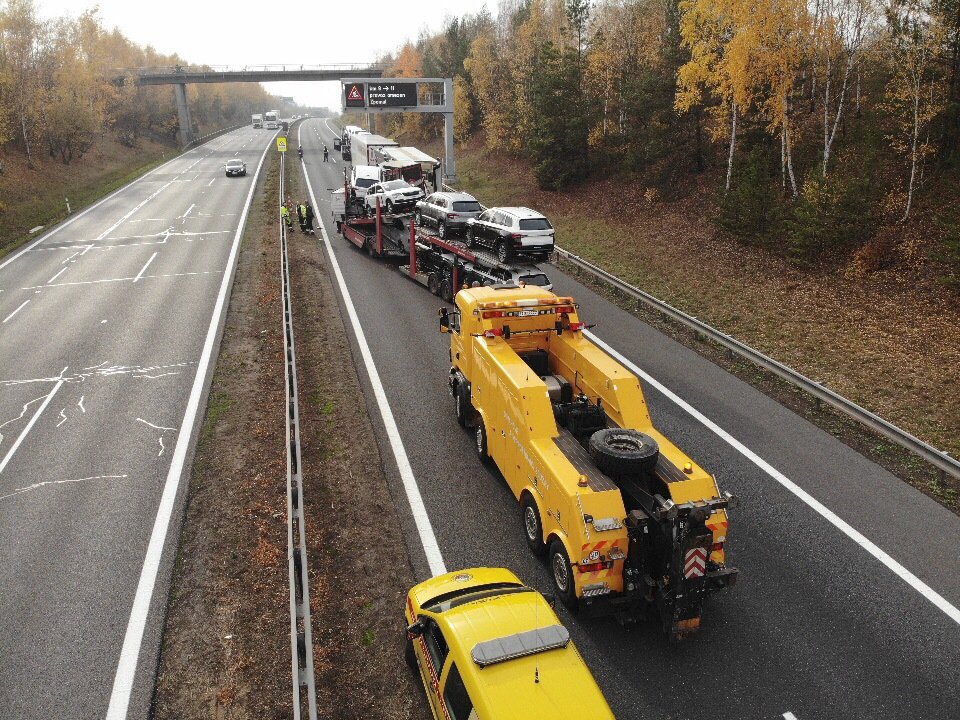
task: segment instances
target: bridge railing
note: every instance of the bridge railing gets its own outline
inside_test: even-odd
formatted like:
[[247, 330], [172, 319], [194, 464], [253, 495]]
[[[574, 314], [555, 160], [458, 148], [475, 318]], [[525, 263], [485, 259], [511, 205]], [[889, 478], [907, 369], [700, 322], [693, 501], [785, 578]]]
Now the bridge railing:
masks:
[[152, 75], [207, 72], [250, 72], [325, 71], [333, 70], [349, 72], [366, 70], [373, 67], [377, 67], [377, 63], [331, 63], [318, 65], [298, 64], [263, 64], [241, 65], [200, 65], [190, 64], [170, 66], [158, 66], [116, 69], [117, 74]]

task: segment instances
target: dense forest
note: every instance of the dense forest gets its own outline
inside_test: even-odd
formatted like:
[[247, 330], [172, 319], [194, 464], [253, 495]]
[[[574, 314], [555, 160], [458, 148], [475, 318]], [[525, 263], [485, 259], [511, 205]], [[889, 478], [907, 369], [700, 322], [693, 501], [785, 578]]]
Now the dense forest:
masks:
[[[45, 153], [67, 164], [83, 156], [104, 133], [111, 132], [122, 143], [134, 147], [141, 137], [174, 144], [179, 126], [172, 86], [138, 87], [129, 76], [122, 82], [120, 70], [148, 67], [188, 65], [181, 57], [165, 55], [133, 43], [117, 30], [105, 30], [94, 9], [75, 17], [40, 20], [33, 0], [0, 0], [0, 153], [21, 152], [33, 164], [36, 153]], [[260, 84], [188, 85], [194, 130], [201, 133], [249, 120], [251, 112], [263, 112], [273, 101]]]
[[[938, 198], [925, 221], [937, 237], [924, 239], [925, 252], [945, 266], [948, 282], [960, 285], [960, 215], [957, 210], [958, 164], [960, 160], [960, 0], [515, 0], [502, 0], [495, 17], [487, 11], [448, 19], [439, 34], [425, 34], [382, 59], [392, 76], [455, 76], [456, 130], [460, 142], [477, 135], [488, 148], [529, 158], [542, 189], [562, 190], [595, 175], [623, 175], [627, 190], [654, 201], [685, 190], [691, 178], [707, 171], [719, 198], [716, 222], [742, 240], [765, 246], [803, 265], [857, 260], [869, 267], [881, 268], [914, 219], [920, 197]], [[438, 121], [430, 116], [405, 115], [395, 118], [387, 131], [422, 137], [440, 132]]]

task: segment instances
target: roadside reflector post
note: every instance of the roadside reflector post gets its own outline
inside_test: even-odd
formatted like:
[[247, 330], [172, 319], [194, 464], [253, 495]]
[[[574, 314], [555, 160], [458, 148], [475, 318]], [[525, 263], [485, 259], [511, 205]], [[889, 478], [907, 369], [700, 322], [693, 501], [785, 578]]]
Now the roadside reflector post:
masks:
[[383, 251], [382, 220], [381, 204], [379, 196], [376, 200], [376, 228], [377, 250], [378, 255], [382, 255]]
[[411, 217], [410, 224], [410, 252], [409, 273], [411, 278], [415, 278], [418, 272], [416, 250], [416, 232], [415, 221]]
[[72, 214], [71, 207], [70, 208], [69, 198], [65, 198], [66, 207], [68, 215]]

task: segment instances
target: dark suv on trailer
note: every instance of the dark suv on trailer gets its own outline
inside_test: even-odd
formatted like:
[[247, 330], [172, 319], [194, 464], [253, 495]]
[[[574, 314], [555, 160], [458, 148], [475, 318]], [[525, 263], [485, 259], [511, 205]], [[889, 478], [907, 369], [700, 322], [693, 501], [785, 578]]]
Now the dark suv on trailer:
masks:
[[526, 207], [501, 207], [487, 209], [476, 218], [467, 222], [466, 235], [468, 246], [473, 247], [477, 245], [486, 246], [494, 250], [500, 262], [506, 262], [515, 254], [524, 254], [547, 259], [554, 250], [554, 228], [546, 217]]
[[473, 196], [466, 193], [454, 192], [435, 192], [417, 204], [417, 212], [416, 221], [418, 225], [430, 224], [436, 227], [439, 237], [444, 238], [451, 232], [464, 229], [470, 219], [478, 217], [484, 209]]

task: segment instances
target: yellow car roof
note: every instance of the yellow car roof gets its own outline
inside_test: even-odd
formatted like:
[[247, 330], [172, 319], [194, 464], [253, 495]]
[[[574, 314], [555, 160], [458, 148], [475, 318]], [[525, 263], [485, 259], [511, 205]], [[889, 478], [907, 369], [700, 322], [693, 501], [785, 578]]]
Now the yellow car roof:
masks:
[[513, 574], [506, 570], [472, 569], [432, 579], [413, 590], [429, 584], [431, 593], [422, 593], [421, 597], [441, 597], [452, 590], [476, 586], [476, 596], [462, 595], [432, 610], [481, 718], [514, 717], [518, 707], [522, 707], [525, 720], [590, 720], [614, 718], [593, 677], [572, 642], [564, 642], [562, 646], [513, 657], [508, 650], [523, 645], [530, 647], [531, 630], [541, 629], [540, 638], [546, 642], [570, 638], [555, 613], [540, 593], [525, 587], [519, 591], [506, 588], [503, 593], [485, 592], [483, 586], [506, 582], [519, 582]]

